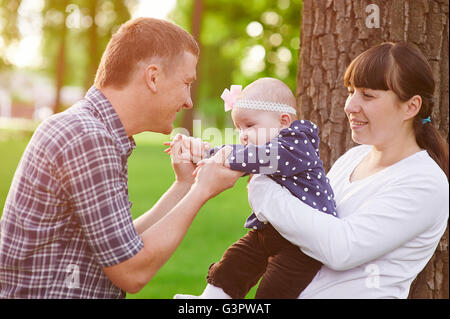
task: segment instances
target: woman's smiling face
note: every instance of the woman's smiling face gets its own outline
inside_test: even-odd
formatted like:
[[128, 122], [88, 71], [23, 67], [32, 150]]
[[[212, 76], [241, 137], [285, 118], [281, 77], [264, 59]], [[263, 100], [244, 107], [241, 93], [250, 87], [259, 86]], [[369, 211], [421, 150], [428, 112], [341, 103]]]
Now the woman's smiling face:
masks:
[[349, 87], [349, 94], [346, 101], [344, 110], [350, 123], [350, 127], [352, 131], [352, 137], [353, 141], [359, 144], [365, 144], [369, 145], [382, 146], [387, 144], [397, 136], [404, 121], [404, 115], [400, 106], [400, 102], [397, 96], [393, 91], [387, 90], [376, 90], [364, 88], [353, 88]]

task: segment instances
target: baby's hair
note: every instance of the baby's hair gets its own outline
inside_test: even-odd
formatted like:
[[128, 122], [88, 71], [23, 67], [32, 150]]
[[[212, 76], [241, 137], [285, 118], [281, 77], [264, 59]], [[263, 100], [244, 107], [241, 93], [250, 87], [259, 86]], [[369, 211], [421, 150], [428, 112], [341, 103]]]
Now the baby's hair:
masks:
[[[267, 78], [261, 78], [256, 80], [244, 88], [244, 89], [238, 99], [244, 99], [249, 100], [270, 102], [289, 105], [290, 106], [297, 110], [296, 100], [292, 92], [288, 86], [280, 80], [273, 78], [265, 77]], [[297, 115], [291, 114], [290, 115], [297, 119]]]

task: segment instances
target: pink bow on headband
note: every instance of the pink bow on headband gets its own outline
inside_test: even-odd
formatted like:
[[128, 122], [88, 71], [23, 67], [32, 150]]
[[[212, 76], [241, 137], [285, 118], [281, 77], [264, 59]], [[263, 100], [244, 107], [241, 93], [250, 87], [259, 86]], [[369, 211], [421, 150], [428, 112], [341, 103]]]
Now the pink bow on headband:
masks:
[[223, 92], [221, 96], [225, 103], [225, 112], [226, 112], [232, 109], [234, 104], [242, 90], [242, 86], [240, 85], [231, 85], [230, 90], [226, 89]]

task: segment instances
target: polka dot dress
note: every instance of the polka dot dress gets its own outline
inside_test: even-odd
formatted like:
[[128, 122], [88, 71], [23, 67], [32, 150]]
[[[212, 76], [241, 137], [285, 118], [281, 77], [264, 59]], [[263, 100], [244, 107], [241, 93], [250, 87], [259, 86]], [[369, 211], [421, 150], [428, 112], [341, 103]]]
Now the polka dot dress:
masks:
[[[249, 174], [264, 174], [288, 189], [295, 196], [308, 205], [323, 213], [329, 214], [337, 217], [336, 207], [333, 191], [325, 174], [322, 163], [319, 157], [319, 128], [313, 123], [306, 120], [296, 120], [289, 127], [280, 131], [278, 136], [264, 145], [232, 145], [233, 151], [230, 155], [229, 160], [231, 169], [242, 171]], [[245, 228], [260, 229], [265, 225], [252, 214], [246, 221]]]

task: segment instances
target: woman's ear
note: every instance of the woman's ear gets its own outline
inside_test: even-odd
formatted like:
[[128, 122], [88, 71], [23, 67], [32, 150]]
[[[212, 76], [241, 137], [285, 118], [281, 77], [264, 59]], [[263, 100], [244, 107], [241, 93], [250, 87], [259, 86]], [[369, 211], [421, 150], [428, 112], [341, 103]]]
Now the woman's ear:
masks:
[[153, 64], [149, 64], [145, 70], [145, 82], [147, 86], [153, 93], [157, 93], [157, 86], [156, 84], [160, 71], [157, 65]]
[[414, 96], [409, 99], [409, 100], [405, 102], [405, 108], [404, 110], [405, 120], [407, 120], [411, 118], [414, 118], [420, 110], [422, 103], [422, 99], [420, 95], [414, 95]]

